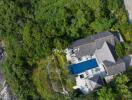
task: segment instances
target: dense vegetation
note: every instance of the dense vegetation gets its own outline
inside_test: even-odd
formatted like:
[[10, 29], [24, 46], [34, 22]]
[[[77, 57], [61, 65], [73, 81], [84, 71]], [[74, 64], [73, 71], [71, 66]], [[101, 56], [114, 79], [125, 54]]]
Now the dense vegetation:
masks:
[[117, 58], [119, 57], [123, 57], [125, 54], [124, 50], [123, 43], [116, 43], [115, 47], [115, 51]]
[[116, 77], [113, 82], [113, 83], [107, 85], [109, 86], [106, 86], [101, 89], [97, 92], [99, 98], [97, 99], [101, 100], [105, 100], [103, 99], [108, 100], [130, 100], [132, 97], [132, 96], [129, 90], [127, 85], [126, 85], [128, 82], [129, 81], [127, 76], [125, 75], [118, 75], [120, 76], [116, 76]]
[[[0, 38], [5, 44], [6, 55], [6, 59], [3, 66], [3, 70], [5, 74], [7, 81], [10, 85], [12, 89], [16, 94], [17, 97], [21, 100], [27, 100], [32, 99], [36, 100], [41, 99], [59, 99], [64, 98], [64, 96], [57, 92], [53, 91], [52, 83], [56, 84], [57, 91], [62, 91], [64, 87], [69, 93], [70, 95], [66, 97], [74, 96], [71, 90], [73, 84], [72, 77], [68, 75], [68, 73], [66, 70], [66, 61], [62, 52], [53, 52], [54, 48], [61, 50], [65, 48], [73, 41], [77, 39], [85, 37], [89, 35], [94, 34], [97, 32], [106, 31], [120, 31], [126, 40], [129, 44], [131, 43], [132, 31], [132, 25], [127, 24], [127, 14], [124, 9], [123, 0], [0, 0]], [[48, 64], [50, 67], [50, 73], [47, 68]], [[48, 73], [52, 74], [52, 80], [50, 77]], [[109, 89], [108, 93], [113, 90]], [[102, 92], [106, 91], [105, 88]], [[89, 98], [88, 96], [83, 98]]]

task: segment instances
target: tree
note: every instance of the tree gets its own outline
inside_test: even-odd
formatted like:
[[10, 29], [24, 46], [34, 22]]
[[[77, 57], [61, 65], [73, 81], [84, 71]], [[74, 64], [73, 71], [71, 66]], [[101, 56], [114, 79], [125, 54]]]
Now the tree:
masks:
[[89, 7], [93, 9], [94, 10], [98, 9], [100, 5], [100, 0], [88, 0]]
[[[126, 15], [123, 9], [122, 0], [116, 0], [112, 1], [108, 0], [0, 0], [0, 35], [5, 43], [5, 47], [7, 58], [3, 67], [7, 81], [19, 99], [25, 99], [23, 100], [32, 99], [36, 99], [47, 98], [49, 97], [43, 94], [50, 94], [48, 90], [48, 81], [41, 81], [42, 79], [46, 80], [47, 78], [44, 72], [40, 69], [42, 71], [36, 71], [35, 74], [36, 78], [34, 79], [31, 78], [34, 71], [34, 69], [39, 69], [38, 65], [38, 61], [42, 59], [46, 59], [47, 57], [51, 57], [52, 51], [54, 49], [64, 49], [72, 42], [76, 40], [98, 32], [110, 30], [113, 25], [118, 26], [117, 30], [118, 28], [124, 34], [128, 33], [127, 37], [131, 36], [131, 28], [129, 25], [121, 24], [122, 21], [125, 21]], [[67, 70], [64, 60], [60, 55], [56, 55], [58, 60], [58, 64], [52, 63], [53, 68], [60, 68], [62, 76], [62, 80], [64, 81], [66, 87], [71, 87], [72, 80], [68, 81], [67, 78], [69, 78], [67, 74]], [[45, 75], [45, 77], [39, 77], [39, 75]], [[56, 77], [53, 77], [53, 80], [57, 80]], [[47, 84], [41, 85], [45, 82]], [[55, 76], [56, 72], [52, 75]], [[53, 97], [57, 95], [53, 94]], [[131, 41], [131, 38], [128, 39]]]
[[119, 85], [123, 84], [126, 84], [128, 81], [128, 77], [127, 76], [123, 74], [124, 75], [121, 75], [117, 76], [115, 80], [115, 84], [121, 84]]
[[123, 1], [119, 0], [115, 0], [111, 1], [112, 0], [107, 0], [108, 8], [110, 10], [113, 12], [117, 12], [119, 8], [120, 9], [122, 7]]
[[116, 77], [115, 82], [116, 91], [119, 97], [117, 97], [122, 99], [120, 100], [127, 100], [131, 98], [131, 94], [129, 90], [128, 89], [127, 85], [126, 84], [128, 81], [128, 77], [125, 75], [120, 75]]
[[127, 42], [132, 42], [132, 38], [131, 40], [132, 36], [132, 25], [127, 23], [121, 23], [119, 28], [124, 37]]
[[116, 43], [115, 48], [115, 50], [117, 57], [123, 57], [124, 55], [125, 50], [124, 49], [122, 43]]
[[95, 20], [93, 23], [92, 22], [90, 26], [97, 32], [108, 31], [112, 26], [113, 21], [105, 18], [103, 18]]
[[101, 100], [115, 100], [114, 97], [114, 95], [111, 88], [103, 87], [103, 88], [97, 91], [98, 99]]

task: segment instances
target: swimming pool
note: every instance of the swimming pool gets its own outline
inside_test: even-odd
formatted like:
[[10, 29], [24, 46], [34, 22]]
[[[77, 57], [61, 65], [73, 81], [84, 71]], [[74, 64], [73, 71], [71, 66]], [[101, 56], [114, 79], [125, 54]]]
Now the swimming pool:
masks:
[[97, 67], [98, 67], [98, 65], [96, 59], [90, 59], [92, 60], [88, 60], [77, 64], [73, 64], [69, 66], [69, 69], [70, 73], [74, 75], [74, 74], [78, 74], [90, 69]]

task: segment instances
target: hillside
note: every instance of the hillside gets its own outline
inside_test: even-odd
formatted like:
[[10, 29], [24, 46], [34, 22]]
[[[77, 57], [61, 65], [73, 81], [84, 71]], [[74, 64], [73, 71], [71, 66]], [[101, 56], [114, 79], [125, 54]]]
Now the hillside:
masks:
[[[131, 43], [132, 33], [132, 26], [127, 23], [128, 19], [127, 18], [127, 14], [124, 7], [123, 0], [0, 0], [0, 39], [4, 41], [5, 45], [6, 59], [4, 62], [3, 69], [6, 79], [11, 88], [16, 94], [19, 100], [39, 100], [47, 99], [45, 100], [59, 99], [65, 98], [64, 99], [74, 98], [74, 93], [72, 89], [74, 82], [73, 78], [69, 74], [67, 68], [68, 63], [66, 61], [64, 52], [59, 52], [69, 46], [69, 44], [75, 40], [88, 36], [92, 34], [96, 34], [97, 32], [108, 31], [117, 32], [115, 31], [120, 31], [123, 36], [127, 42]], [[65, 88], [69, 94], [65, 96], [62, 92]], [[89, 96], [86, 98], [94, 97], [93, 94]], [[60, 51], [52, 51], [57, 48]]]

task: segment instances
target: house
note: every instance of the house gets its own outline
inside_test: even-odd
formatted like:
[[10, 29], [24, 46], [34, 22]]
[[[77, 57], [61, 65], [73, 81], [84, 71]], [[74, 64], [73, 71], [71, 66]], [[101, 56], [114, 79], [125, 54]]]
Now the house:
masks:
[[71, 74], [75, 76], [76, 84], [77, 85], [72, 88], [76, 89], [80, 89], [83, 93], [88, 93], [91, 91], [93, 91], [102, 86], [104, 82], [103, 80], [107, 81], [105, 82], [109, 82], [112, 80], [113, 76], [123, 72], [126, 71], [126, 65], [123, 59], [115, 59], [115, 54], [114, 47], [116, 43], [121, 41], [118, 35], [120, 34], [114, 34], [110, 32], [102, 32], [91, 36], [89, 36], [83, 39], [78, 40], [72, 43], [68, 49], [66, 49], [66, 56], [67, 60], [72, 64], [69, 66], [69, 70]]

